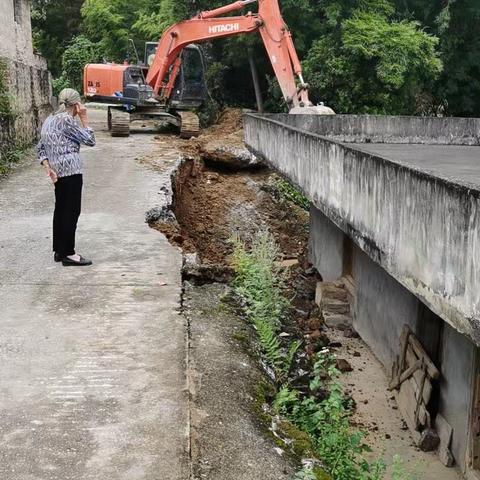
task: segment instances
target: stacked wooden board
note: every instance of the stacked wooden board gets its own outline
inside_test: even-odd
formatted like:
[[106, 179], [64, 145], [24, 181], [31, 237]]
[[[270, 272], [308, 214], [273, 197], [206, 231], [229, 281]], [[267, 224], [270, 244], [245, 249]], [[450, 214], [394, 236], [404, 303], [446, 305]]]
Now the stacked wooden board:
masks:
[[425, 432], [430, 432], [432, 428], [432, 420], [428, 407], [433, 390], [432, 383], [440, 378], [440, 373], [427, 354], [419, 341], [411, 331], [408, 326], [404, 326], [401, 337], [400, 344], [401, 348], [400, 355], [394, 364], [391, 381], [389, 386], [389, 390], [397, 390], [397, 400], [399, 408], [417, 444], [420, 445], [424, 440]]

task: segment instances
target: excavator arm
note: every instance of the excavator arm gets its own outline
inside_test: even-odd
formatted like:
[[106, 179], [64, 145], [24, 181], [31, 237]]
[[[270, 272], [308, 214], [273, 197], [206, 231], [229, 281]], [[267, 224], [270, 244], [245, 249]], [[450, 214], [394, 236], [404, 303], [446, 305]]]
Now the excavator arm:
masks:
[[[187, 45], [229, 36], [258, 32], [261, 36], [285, 100], [290, 107], [309, 107], [313, 104], [309, 101], [307, 86], [303, 80], [301, 66], [289, 31], [282, 17], [277, 0], [258, 0], [259, 7], [257, 14], [249, 12], [244, 16], [220, 16], [240, 9], [257, 0], [241, 0], [211, 11], [202, 12], [196, 17], [176, 24], [167, 29], [160, 39], [156, 54], [147, 76], [147, 81], [153, 88], [155, 94], [167, 100], [171, 96], [176, 76], [180, 67], [180, 53]], [[299, 81], [297, 86], [296, 76]]]

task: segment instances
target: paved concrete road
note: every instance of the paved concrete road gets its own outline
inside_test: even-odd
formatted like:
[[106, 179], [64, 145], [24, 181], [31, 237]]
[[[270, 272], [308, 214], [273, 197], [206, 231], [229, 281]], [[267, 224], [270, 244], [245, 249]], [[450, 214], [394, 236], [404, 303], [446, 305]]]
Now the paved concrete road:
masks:
[[[86, 269], [66, 268], [53, 262], [51, 251], [51, 218], [53, 191], [36, 164], [25, 168], [0, 183], [0, 480], [181, 480], [188, 477], [188, 422], [185, 371], [185, 330], [182, 317], [178, 312], [180, 292], [180, 254], [159, 234], [144, 223], [144, 212], [160, 203], [159, 191], [169, 174], [160, 175], [143, 166], [134, 158], [155, 151], [153, 135], [138, 134], [126, 139], [112, 139], [104, 132], [97, 132], [97, 147], [83, 150], [87, 166], [83, 212], [79, 223], [78, 252], [94, 259], [95, 265]], [[103, 118], [106, 112], [93, 112], [95, 119]]]

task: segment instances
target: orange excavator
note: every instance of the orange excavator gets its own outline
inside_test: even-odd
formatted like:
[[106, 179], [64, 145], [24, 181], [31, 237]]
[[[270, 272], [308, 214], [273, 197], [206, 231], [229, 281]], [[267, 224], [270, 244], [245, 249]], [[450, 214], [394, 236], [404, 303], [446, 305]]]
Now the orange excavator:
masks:
[[[308, 86], [304, 81], [300, 62], [293, 43], [291, 34], [283, 20], [277, 0], [241, 0], [210, 11], [203, 11], [193, 18], [173, 25], [166, 30], [158, 42], [146, 42], [144, 64], [135, 65], [123, 64], [87, 64], [84, 70], [84, 95], [91, 100], [108, 103], [108, 124], [113, 136], [128, 136], [131, 121], [150, 119], [163, 119], [180, 127], [181, 136], [187, 138], [199, 135], [199, 119], [191, 110], [201, 105], [207, 96], [204, 77], [205, 68], [202, 55], [197, 43], [235, 35], [258, 32], [262, 39], [285, 100], [291, 113], [332, 114], [333, 110], [322, 105], [314, 106], [309, 99]], [[240, 16], [223, 16], [258, 1], [258, 13], [249, 12]]]

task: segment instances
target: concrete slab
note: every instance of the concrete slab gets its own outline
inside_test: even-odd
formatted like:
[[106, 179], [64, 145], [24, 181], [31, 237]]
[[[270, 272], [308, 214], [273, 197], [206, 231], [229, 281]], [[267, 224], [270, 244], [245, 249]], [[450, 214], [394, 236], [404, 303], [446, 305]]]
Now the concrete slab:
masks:
[[442, 145], [398, 144], [375, 144], [348, 144], [349, 147], [376, 155], [402, 165], [427, 173], [431, 176], [440, 178], [469, 187], [480, 189], [480, 147], [476, 146]]
[[[94, 260], [94, 266], [85, 269], [65, 268], [53, 262], [51, 251], [51, 212], [53, 204], [53, 191], [37, 165], [28, 166], [0, 183], [0, 296], [1, 300], [0, 358], [2, 365], [0, 376], [0, 478], [7, 480], [179, 480], [188, 478], [188, 402], [185, 377], [186, 331], [183, 318], [179, 313], [181, 255], [158, 233], [144, 223], [145, 211], [162, 203], [160, 188], [168, 182], [168, 169], [162, 175], [141, 165], [135, 158], [154, 152], [156, 148], [153, 136], [139, 135], [124, 139], [111, 139], [104, 130], [97, 132], [98, 147], [84, 150], [86, 169], [83, 211], [78, 230], [78, 251]], [[91, 112], [98, 129], [106, 112]]]

